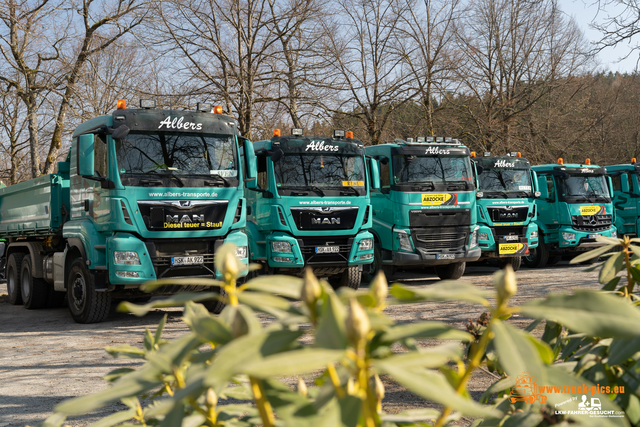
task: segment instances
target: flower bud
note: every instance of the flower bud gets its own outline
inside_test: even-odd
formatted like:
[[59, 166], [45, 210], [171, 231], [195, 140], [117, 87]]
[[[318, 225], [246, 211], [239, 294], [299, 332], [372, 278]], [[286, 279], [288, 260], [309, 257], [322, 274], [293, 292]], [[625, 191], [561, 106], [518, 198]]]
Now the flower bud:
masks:
[[210, 408], [212, 408], [216, 406], [218, 401], [218, 398], [215, 392], [212, 388], [207, 389], [206, 398], [206, 405]]
[[388, 293], [388, 284], [383, 272], [380, 270], [370, 285], [370, 292], [375, 300], [377, 307], [383, 307], [387, 297]]
[[308, 266], [304, 271], [304, 278], [303, 285], [301, 289], [301, 295], [300, 299], [309, 307], [314, 306], [321, 293], [321, 288], [319, 283], [317, 279], [310, 268]]
[[228, 251], [224, 257], [222, 268], [222, 273], [225, 277], [229, 275], [234, 278], [238, 277], [242, 269], [239, 261], [233, 252]]
[[346, 321], [346, 332], [351, 342], [356, 346], [362, 341], [365, 340], [370, 330], [370, 324], [368, 316], [362, 307], [354, 297], [350, 301], [349, 310]]
[[381, 412], [382, 408], [381, 404], [385, 396], [385, 391], [384, 386], [378, 374], [374, 374], [374, 385], [377, 403], [376, 407], [377, 411], [377, 412]]
[[302, 378], [298, 376], [297, 393], [305, 397], [308, 395], [308, 390], [306, 384]]
[[517, 282], [515, 273], [509, 263], [504, 269], [495, 274], [494, 279], [494, 284], [496, 288], [498, 295], [498, 305], [502, 305], [502, 304], [507, 302], [511, 297], [517, 293]]

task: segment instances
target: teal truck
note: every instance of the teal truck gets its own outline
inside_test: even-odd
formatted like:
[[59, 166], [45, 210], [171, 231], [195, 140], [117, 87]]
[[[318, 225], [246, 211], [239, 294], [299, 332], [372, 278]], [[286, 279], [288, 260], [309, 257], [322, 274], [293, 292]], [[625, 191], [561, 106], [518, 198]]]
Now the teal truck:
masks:
[[[218, 106], [212, 114], [210, 105], [198, 104], [198, 111], [181, 111], [157, 109], [154, 101], [141, 101], [141, 109], [127, 109], [125, 101], [118, 101], [118, 107], [112, 114], [98, 117], [81, 124], [73, 134], [70, 150], [64, 162], [59, 162], [55, 173], [0, 189], [0, 237], [6, 239], [6, 276], [10, 302], [34, 309], [66, 300], [73, 319], [80, 323], [100, 322], [107, 317], [112, 299], [149, 298], [138, 289], [147, 281], [164, 278], [221, 278], [214, 266], [214, 253], [225, 241], [237, 245], [236, 254], [246, 262], [248, 243], [244, 230], [246, 219], [242, 176], [252, 176], [256, 171], [245, 171], [239, 160], [240, 147], [251, 164], [252, 148], [249, 142], [239, 147], [236, 124], [232, 118], [222, 115]], [[162, 286], [153, 295], [171, 294], [184, 290], [205, 290], [195, 286]], [[209, 300], [208, 307], [214, 311], [222, 310], [222, 302]]]
[[532, 267], [542, 267], [555, 264], [565, 256], [572, 256], [603, 245], [595, 240], [598, 235], [617, 237], [617, 232], [614, 223], [611, 183], [606, 174], [605, 168], [594, 165], [587, 158], [584, 164], [564, 164], [563, 159], [558, 159], [558, 164], [539, 165], [532, 168], [537, 174], [538, 186], [541, 196], [536, 199], [537, 221], [539, 232], [539, 243], [537, 248], [530, 250], [530, 255], [524, 258], [525, 265]]
[[500, 267], [510, 264], [514, 271], [518, 271], [523, 256], [529, 256], [529, 250], [538, 246], [538, 230], [535, 200], [540, 194], [537, 190], [537, 178], [529, 162], [517, 152], [507, 156], [492, 156], [487, 152], [484, 157], [477, 157], [471, 153], [477, 168], [478, 179], [477, 183], [478, 231], [478, 242], [482, 251], [481, 260], [497, 261]]
[[467, 262], [479, 260], [481, 249], [478, 245], [478, 235], [475, 180], [475, 173], [470, 161], [470, 150], [458, 141], [447, 137], [417, 138], [417, 142], [400, 140], [390, 143], [367, 147], [366, 154], [371, 157], [371, 163], [379, 163], [380, 189], [372, 189], [371, 198], [373, 209], [373, 233], [375, 237], [374, 263], [371, 269], [374, 273], [381, 269], [391, 276], [397, 268], [422, 268], [433, 266], [440, 279], [456, 279], [462, 276]]
[[291, 136], [283, 136], [277, 128], [272, 139], [255, 142], [253, 146], [257, 162], [257, 179], [247, 178], [245, 197], [247, 201], [247, 234], [249, 238], [250, 262], [262, 264], [264, 273], [300, 274], [305, 266], [312, 267], [318, 277], [327, 277], [332, 286], [359, 287], [363, 270], [373, 259], [373, 236], [370, 231], [372, 220], [367, 172], [362, 142], [353, 138], [351, 132], [335, 131], [333, 137], [304, 137], [301, 129], [294, 129]]
[[619, 235], [633, 238], [639, 236], [638, 230], [640, 229], [640, 163], [639, 165], [634, 157], [629, 164], [623, 164], [607, 166], [607, 175], [612, 179], [613, 199], [613, 203], [615, 211], [614, 224]]

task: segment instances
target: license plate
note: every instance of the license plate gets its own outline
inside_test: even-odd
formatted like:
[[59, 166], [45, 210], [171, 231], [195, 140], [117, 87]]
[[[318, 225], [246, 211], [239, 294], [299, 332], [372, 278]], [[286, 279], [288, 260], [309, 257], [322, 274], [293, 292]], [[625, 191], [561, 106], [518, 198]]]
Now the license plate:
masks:
[[594, 239], [598, 236], [600, 235], [598, 234], [589, 234], [587, 237], [590, 239]]
[[519, 236], [515, 235], [511, 235], [507, 236], [503, 236], [503, 239], [506, 241], [517, 241], [519, 240]]
[[455, 255], [453, 254], [437, 254], [437, 259], [455, 259]]
[[186, 265], [194, 265], [203, 264], [204, 262], [204, 257], [202, 256], [186, 256], [182, 257], [172, 257], [171, 260], [171, 265], [177, 265], [175, 266]]
[[339, 253], [339, 246], [323, 246], [319, 247], [316, 247], [315, 249], [316, 253], [320, 254], [323, 253]]

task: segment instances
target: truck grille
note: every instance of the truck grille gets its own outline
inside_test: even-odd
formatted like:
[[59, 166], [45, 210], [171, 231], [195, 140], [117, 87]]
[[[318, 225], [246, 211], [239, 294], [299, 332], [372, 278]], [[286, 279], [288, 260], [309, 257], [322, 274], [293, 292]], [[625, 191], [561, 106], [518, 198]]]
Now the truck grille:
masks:
[[526, 237], [526, 231], [527, 227], [518, 226], [514, 227], [510, 226], [504, 227], [506, 226], [496, 226], [491, 228], [493, 235], [495, 241], [497, 242], [500, 237], [505, 236], [513, 236]]
[[307, 208], [291, 208], [291, 213], [297, 228], [300, 230], [347, 230], [353, 228], [359, 211], [359, 207], [309, 207]]
[[[298, 240], [304, 260], [306, 265], [328, 265], [332, 264], [341, 266], [347, 264], [353, 243], [353, 237], [326, 237], [324, 238], [303, 238]], [[339, 252], [335, 253], [326, 253], [320, 254], [316, 253], [316, 247], [320, 246], [339, 246]]]
[[612, 215], [608, 214], [603, 215], [598, 215], [584, 216], [578, 215], [572, 216], [572, 225], [574, 230], [581, 231], [594, 232], [607, 230], [611, 227], [612, 223]]
[[[209, 239], [174, 239], [170, 240], [150, 240], [145, 242], [148, 251], [158, 278], [185, 277], [200, 277], [213, 278], [215, 273], [214, 258], [215, 251], [223, 244], [223, 240]], [[196, 265], [174, 266], [171, 265], [171, 258], [178, 256], [188, 256], [203, 256], [203, 264]]]
[[470, 209], [448, 209], [446, 210], [435, 211], [413, 210], [409, 212], [409, 221], [410, 227], [431, 227], [454, 226], [461, 224], [469, 224], [471, 221], [471, 216]]
[[528, 206], [502, 206], [498, 207], [486, 207], [492, 221], [495, 222], [522, 222], [526, 220], [528, 215], [529, 210]]
[[428, 250], [438, 250], [447, 249], [464, 250], [468, 236], [468, 231], [454, 227], [445, 227], [443, 228], [434, 228], [412, 229], [411, 231], [412, 239], [416, 247]]
[[139, 210], [147, 229], [151, 231], [183, 231], [204, 230], [221, 229], [227, 209], [228, 201], [210, 200], [174, 200], [152, 201], [138, 201]]

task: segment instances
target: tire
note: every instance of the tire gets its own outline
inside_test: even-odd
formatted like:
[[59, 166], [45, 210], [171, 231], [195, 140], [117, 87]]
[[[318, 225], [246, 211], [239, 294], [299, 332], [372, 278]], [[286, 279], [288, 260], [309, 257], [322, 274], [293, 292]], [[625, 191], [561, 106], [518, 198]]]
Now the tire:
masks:
[[20, 287], [21, 280], [20, 275], [22, 262], [25, 254], [19, 253], [12, 253], [8, 259], [6, 270], [7, 288], [9, 296], [9, 300], [12, 305], [21, 305], [23, 302]]
[[524, 262], [527, 267], [534, 268], [542, 268], [546, 266], [549, 258], [549, 253], [545, 245], [543, 236], [540, 235], [538, 247], [534, 248], [530, 248], [530, 255], [524, 258]]
[[329, 278], [329, 282], [335, 290], [336, 289], [342, 287], [347, 287], [356, 290], [358, 289], [362, 280], [362, 273], [358, 266], [354, 267], [349, 267], [343, 271], [341, 275]]
[[93, 323], [97, 323], [105, 320], [109, 313], [111, 300], [111, 294], [108, 292], [97, 292], [95, 285], [95, 278], [88, 270], [83, 259], [79, 258], [71, 263], [67, 280], [67, 297], [69, 309], [74, 320], [78, 323], [84, 324]]
[[547, 266], [550, 266], [555, 265], [558, 263], [562, 260], [562, 256], [560, 255], [550, 255], [547, 262]]
[[441, 280], [456, 280], [460, 278], [464, 273], [466, 266], [466, 262], [458, 262], [444, 265], [438, 265], [434, 266], [435, 271], [438, 276]]
[[46, 307], [49, 291], [49, 285], [41, 278], [33, 278], [33, 268], [31, 258], [30, 256], [24, 256], [20, 272], [21, 270], [21, 291], [25, 308], [30, 309], [38, 309]]
[[[217, 300], [213, 300], [203, 301], [202, 303], [209, 312], [216, 314], [220, 314], [226, 306], [226, 305], [223, 301], [216, 299]], [[226, 295], [226, 293], [222, 287], [220, 287], [219, 290], [220, 295], [222, 296]]]
[[501, 269], [506, 267], [507, 265], [511, 265], [512, 268], [515, 273], [516, 270], [517, 272], [520, 267], [522, 263], [522, 257], [509, 257], [500, 262], [500, 265], [499, 263]]

